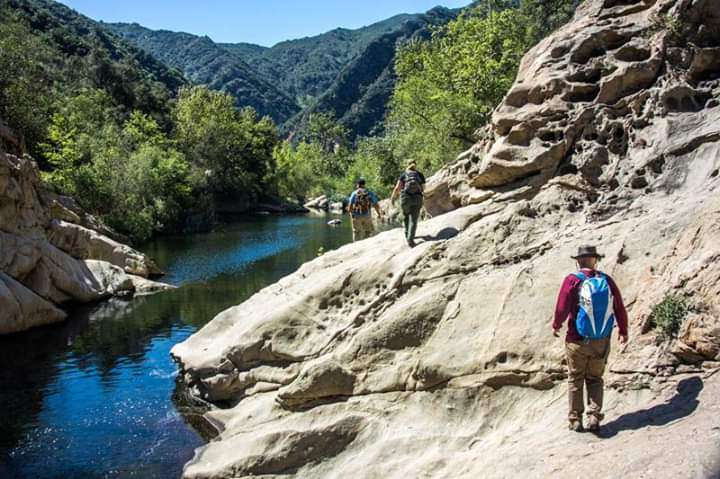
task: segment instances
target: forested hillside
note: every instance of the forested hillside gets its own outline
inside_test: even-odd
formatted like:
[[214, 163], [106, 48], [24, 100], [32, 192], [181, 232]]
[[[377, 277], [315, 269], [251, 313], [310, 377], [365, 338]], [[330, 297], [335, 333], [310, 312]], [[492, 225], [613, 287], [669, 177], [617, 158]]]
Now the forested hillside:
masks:
[[307, 102], [325, 92], [335, 81], [341, 70], [365, 50], [370, 43], [382, 36], [402, 28], [405, 22], [417, 20], [421, 15], [401, 14], [363, 28], [351, 29], [340, 28], [315, 36], [281, 42], [269, 48], [248, 44], [219, 44], [224, 48], [238, 55], [265, 77], [275, 79], [280, 88], [297, 100], [300, 106], [306, 106]]
[[382, 123], [395, 79], [392, 68], [397, 45], [417, 34], [427, 36], [431, 25], [443, 25], [456, 16], [458, 12], [437, 7], [426, 14], [401, 15], [355, 30], [341, 28], [316, 36], [282, 42], [270, 48], [245, 43], [233, 44], [215, 44], [209, 38], [174, 32], [149, 30], [136, 24], [105, 24], [109, 28], [168, 64], [181, 69], [192, 81], [232, 94], [240, 106], [253, 106], [259, 113], [271, 115], [287, 135], [305, 127], [310, 114], [317, 112], [331, 113], [346, 127], [352, 138], [366, 135]]
[[443, 25], [456, 17], [459, 12], [439, 7], [422, 15], [408, 16], [394, 29], [390, 29], [358, 48], [357, 54], [345, 65], [328, 88], [298, 116], [285, 126], [286, 131], [302, 130], [310, 115], [314, 113], [328, 113], [337, 119], [349, 132], [353, 139], [357, 136], [367, 136], [382, 129], [382, 125], [396, 81], [394, 66], [397, 50], [403, 44], [411, 40], [428, 39], [432, 29]]
[[239, 56], [223, 48], [207, 37], [202, 37], [189, 34], [166, 31], [154, 31], [135, 24], [102, 24], [170, 66], [178, 68], [194, 83], [207, 85], [211, 89], [230, 93], [236, 100], [239, 107], [250, 106], [260, 114], [270, 116], [274, 121], [282, 123], [300, 110], [294, 99], [278, 88], [276, 79], [271, 76], [264, 76], [250, 66]]
[[0, 0], [0, 117], [21, 136], [30, 149], [34, 151], [55, 108], [63, 98], [88, 88], [101, 90], [108, 95], [120, 116], [126, 116], [134, 109], [151, 116], [164, 127], [168, 126], [170, 101], [186, 81], [180, 72], [169, 68], [144, 51], [118, 38], [89, 19], [56, 2], [41, 0]]
[[144, 241], [156, 233], [203, 228], [211, 225], [217, 207], [231, 202], [236, 210], [246, 210], [264, 199], [275, 202], [272, 152], [279, 138], [275, 126], [269, 118], [262, 118], [251, 108], [237, 109], [232, 95], [191, 86], [183, 76], [90, 19], [50, 0], [0, 0], [0, 105], [1, 147], [16, 153], [29, 152], [41, 165], [43, 178], [59, 192], [73, 196], [83, 207], [135, 241]]

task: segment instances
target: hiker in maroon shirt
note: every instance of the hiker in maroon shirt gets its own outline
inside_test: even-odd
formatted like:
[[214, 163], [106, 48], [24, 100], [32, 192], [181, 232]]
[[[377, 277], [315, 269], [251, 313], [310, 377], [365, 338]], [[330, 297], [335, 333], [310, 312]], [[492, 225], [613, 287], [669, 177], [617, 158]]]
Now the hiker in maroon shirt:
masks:
[[580, 310], [581, 288], [587, 278], [595, 278], [604, 275], [612, 297], [612, 309], [619, 332], [619, 339], [622, 344], [627, 343], [628, 333], [628, 324], [627, 313], [619, 290], [615, 282], [606, 274], [596, 270], [597, 263], [602, 257], [592, 245], [579, 248], [577, 255], [573, 257], [577, 262], [579, 271], [566, 277], [561, 288], [557, 301], [554, 319], [552, 326], [554, 336], [559, 337], [559, 332], [564, 322], [569, 322], [566, 337], [566, 352], [568, 367], [569, 393], [569, 428], [577, 433], [583, 430], [582, 415], [584, 411], [583, 386], [588, 390], [588, 414], [587, 430], [597, 431], [603, 416], [602, 412], [604, 383], [603, 377], [610, 349], [610, 337], [591, 339], [582, 336], [578, 330], [576, 319]]

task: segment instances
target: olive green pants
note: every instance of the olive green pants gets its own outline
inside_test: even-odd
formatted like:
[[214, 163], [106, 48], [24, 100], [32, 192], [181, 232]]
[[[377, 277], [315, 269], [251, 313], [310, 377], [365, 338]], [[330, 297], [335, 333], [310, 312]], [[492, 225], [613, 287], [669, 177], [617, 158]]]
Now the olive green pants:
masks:
[[581, 419], [584, 411], [584, 387], [587, 391], [588, 415], [593, 415], [599, 420], [603, 420], [602, 409], [603, 405], [604, 385], [603, 377], [610, 349], [610, 338], [591, 340], [577, 342], [566, 342], [566, 352], [568, 367], [569, 399], [569, 417], [570, 421]]
[[362, 216], [353, 217], [352, 221], [353, 241], [357, 241], [371, 237], [374, 233], [374, 227], [371, 215], [366, 215]]
[[404, 219], [405, 237], [408, 242], [414, 241], [418, 224], [420, 212], [423, 205], [423, 199], [422, 195], [416, 195], [402, 194], [400, 200], [400, 204]]

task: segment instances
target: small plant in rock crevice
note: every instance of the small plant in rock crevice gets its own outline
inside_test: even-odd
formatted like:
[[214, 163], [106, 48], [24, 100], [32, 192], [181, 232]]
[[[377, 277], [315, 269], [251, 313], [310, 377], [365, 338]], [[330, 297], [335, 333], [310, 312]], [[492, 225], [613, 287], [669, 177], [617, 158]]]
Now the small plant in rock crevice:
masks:
[[683, 322], [691, 308], [689, 300], [681, 296], [671, 293], [667, 293], [661, 301], [653, 307], [650, 316], [650, 326], [658, 331], [660, 341], [677, 337], [677, 335]]
[[646, 32], [646, 36], [650, 36], [660, 31], [667, 31], [669, 34], [669, 38], [673, 44], [680, 45], [685, 41], [690, 33], [690, 27], [686, 21], [681, 16], [669, 13], [664, 14], [657, 14], [653, 16], [651, 28]]

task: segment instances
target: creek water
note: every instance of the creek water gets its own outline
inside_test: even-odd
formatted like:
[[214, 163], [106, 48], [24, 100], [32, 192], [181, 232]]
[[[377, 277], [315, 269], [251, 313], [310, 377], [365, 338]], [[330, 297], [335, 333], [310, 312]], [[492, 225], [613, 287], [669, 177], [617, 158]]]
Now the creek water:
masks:
[[179, 478], [184, 463], [192, 458], [194, 449], [205, 442], [191, 424], [197, 424], [197, 410], [187, 405], [181, 388], [176, 385], [177, 368], [168, 354], [172, 346], [188, 337], [223, 310], [246, 299], [260, 289], [280, 279], [317, 255], [319, 249], [332, 250], [352, 240], [348, 221], [337, 227], [329, 227], [325, 216], [250, 217], [227, 225], [212, 233], [161, 238], [142, 247], [167, 273], [163, 280], [180, 287], [176, 290], [126, 301], [116, 299], [98, 305], [76, 308], [64, 323], [0, 338], [0, 478], [70, 478]]

